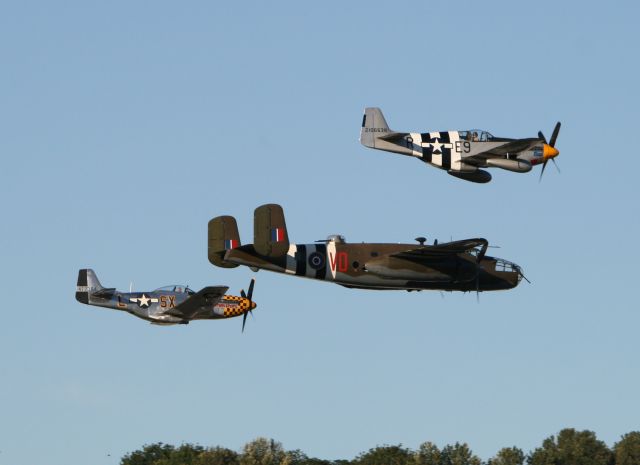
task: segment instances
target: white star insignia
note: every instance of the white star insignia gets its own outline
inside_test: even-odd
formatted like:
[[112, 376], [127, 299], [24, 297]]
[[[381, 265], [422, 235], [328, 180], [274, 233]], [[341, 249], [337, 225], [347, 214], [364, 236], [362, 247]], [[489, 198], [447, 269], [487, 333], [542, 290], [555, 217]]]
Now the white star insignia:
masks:
[[129, 300], [132, 302], [137, 303], [141, 307], [147, 307], [149, 306], [149, 302], [153, 303], [157, 303], [159, 299], [155, 298], [151, 298], [147, 297], [144, 293], [141, 297], [137, 298], [130, 298]]
[[441, 151], [442, 144], [439, 142], [438, 138], [435, 138], [435, 141], [430, 144], [433, 148], [433, 152], [436, 153], [440, 153]]

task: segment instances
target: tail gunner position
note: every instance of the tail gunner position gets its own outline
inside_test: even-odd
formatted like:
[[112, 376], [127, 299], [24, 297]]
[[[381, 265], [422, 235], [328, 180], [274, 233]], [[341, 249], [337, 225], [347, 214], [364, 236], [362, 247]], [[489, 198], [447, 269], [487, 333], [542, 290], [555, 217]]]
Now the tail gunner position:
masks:
[[492, 179], [491, 174], [481, 168], [495, 167], [510, 171], [521, 173], [529, 172], [534, 165], [542, 164], [540, 180], [550, 159], [554, 164], [559, 152], [555, 147], [560, 128], [560, 121], [556, 124], [549, 143], [542, 132], [538, 132], [538, 137], [519, 139], [496, 137], [485, 131], [480, 130], [456, 131], [447, 131], [420, 133], [396, 132], [389, 128], [380, 108], [365, 108], [360, 135], [360, 143], [367, 147], [414, 157], [437, 168], [445, 170], [452, 176], [478, 183], [487, 183]]
[[131, 292], [127, 293], [118, 291], [114, 288], [104, 288], [100, 283], [96, 275], [92, 269], [80, 269], [78, 276], [76, 294], [76, 300], [85, 304], [125, 311], [137, 317], [159, 325], [187, 324], [194, 320], [204, 320], [219, 319], [243, 316], [242, 330], [244, 330], [247, 314], [256, 308], [256, 304], [252, 299], [254, 280], [251, 281], [247, 295], [242, 289], [241, 296], [225, 295], [228, 286], [216, 286], [206, 287], [196, 293], [187, 286], [179, 285], [165, 286], [149, 292]]
[[387, 244], [368, 243], [348, 244], [342, 236], [336, 235], [312, 244], [290, 244], [282, 208], [275, 204], [269, 204], [256, 208], [254, 215], [254, 244], [241, 245], [236, 222], [232, 216], [222, 216], [212, 219], [208, 226], [208, 258], [213, 265], [227, 268], [245, 265], [256, 271], [263, 269], [297, 276], [334, 282], [348, 288], [398, 290], [488, 291], [516, 288], [523, 276], [520, 266], [505, 260], [485, 255], [488, 245], [487, 239], [477, 238], [430, 245], [425, 244], [426, 238], [417, 238], [418, 244]]

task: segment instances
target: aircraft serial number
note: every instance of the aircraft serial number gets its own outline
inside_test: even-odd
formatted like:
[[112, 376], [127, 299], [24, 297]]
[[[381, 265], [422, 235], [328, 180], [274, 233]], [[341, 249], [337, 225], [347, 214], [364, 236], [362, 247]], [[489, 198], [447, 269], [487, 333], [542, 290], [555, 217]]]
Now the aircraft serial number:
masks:
[[363, 131], [367, 133], [370, 132], [388, 132], [388, 129], [384, 128], [365, 128], [365, 131]]
[[456, 152], [461, 153], [469, 153], [470, 151], [470, 142], [468, 141], [456, 141], [455, 144], [455, 148]]
[[160, 298], [160, 303], [162, 308], [174, 308], [175, 306], [175, 296], [173, 295], [162, 295]]

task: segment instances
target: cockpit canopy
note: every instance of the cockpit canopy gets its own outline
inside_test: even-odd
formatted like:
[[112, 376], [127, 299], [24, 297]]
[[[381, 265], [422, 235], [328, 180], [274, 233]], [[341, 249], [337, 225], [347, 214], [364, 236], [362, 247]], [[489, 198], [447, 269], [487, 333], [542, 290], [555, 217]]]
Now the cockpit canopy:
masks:
[[196, 293], [186, 285], [171, 285], [167, 286], [161, 287], [153, 291], [156, 292], [162, 292], [179, 293], [177, 294], [185, 293], [189, 295], [192, 295]]
[[346, 240], [344, 236], [342, 235], [329, 235], [327, 238], [327, 242], [332, 242], [342, 244], [342, 243], [346, 243]]
[[488, 132], [483, 130], [475, 129], [465, 131], [459, 131], [458, 133], [461, 140], [476, 142], [485, 142], [493, 140], [494, 136]]

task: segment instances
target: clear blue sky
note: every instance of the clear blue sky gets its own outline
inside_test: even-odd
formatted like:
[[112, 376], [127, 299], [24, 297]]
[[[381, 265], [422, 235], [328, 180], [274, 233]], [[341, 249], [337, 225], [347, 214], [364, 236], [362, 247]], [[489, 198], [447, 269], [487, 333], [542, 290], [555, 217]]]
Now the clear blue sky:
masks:
[[[639, 311], [638, 300], [639, 173], [638, 8], [637, 2], [489, 2], [145, 2], [41, 1], [5, 2], [0, 9], [0, 170], [2, 319], [0, 337], [0, 465], [106, 465], [148, 442], [187, 442], [238, 448], [259, 434], [323, 458], [348, 458], [377, 444], [466, 441], [485, 460], [503, 446], [517, 445], [528, 451], [565, 426], [593, 430], [611, 446], [625, 432], [640, 429]], [[244, 335], [238, 319], [158, 328], [122, 313], [81, 305], [73, 299], [78, 267], [94, 267], [104, 285], [143, 290], [180, 281], [194, 288], [224, 283], [237, 292], [255, 275], [247, 269], [216, 269], [206, 261], [207, 220], [222, 213], [237, 216], [243, 241], [251, 242], [253, 208], [269, 201], [284, 205], [291, 239], [304, 243], [340, 232], [352, 241], [411, 242], [417, 235], [443, 239], [482, 236], [502, 247], [494, 253], [520, 264], [531, 281], [509, 292], [474, 294], [367, 292], [264, 272], [257, 273], [255, 296], [259, 306]], [[414, 160], [360, 147], [357, 138], [364, 106], [381, 106], [392, 129], [417, 131], [482, 128], [500, 136], [533, 137], [541, 128], [548, 136], [557, 120], [564, 122], [558, 141], [561, 176], [549, 165], [544, 180], [494, 169], [490, 185], [467, 184]]]

